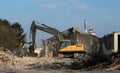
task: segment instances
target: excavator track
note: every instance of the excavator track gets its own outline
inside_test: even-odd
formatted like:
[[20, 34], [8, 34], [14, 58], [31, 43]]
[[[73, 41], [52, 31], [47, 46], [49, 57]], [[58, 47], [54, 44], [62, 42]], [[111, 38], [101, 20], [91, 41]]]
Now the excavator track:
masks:
[[67, 58], [80, 59], [86, 61], [89, 59], [90, 59], [90, 55], [86, 53], [59, 53], [58, 56], [60, 58]]

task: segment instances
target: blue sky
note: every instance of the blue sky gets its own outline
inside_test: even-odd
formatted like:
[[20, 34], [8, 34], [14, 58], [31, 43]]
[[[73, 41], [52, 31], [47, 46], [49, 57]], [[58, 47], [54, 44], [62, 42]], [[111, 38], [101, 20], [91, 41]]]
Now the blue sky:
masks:
[[[87, 19], [88, 21], [88, 28], [92, 28], [96, 32], [98, 37], [101, 37], [106, 34], [110, 33], [114, 31], [120, 31], [120, 0], [0, 0], [0, 18], [9, 20], [11, 23], [15, 22], [19, 22], [22, 26], [27, 34], [28, 36], [29, 34], [29, 30], [31, 23], [33, 20], [46, 24], [50, 26], [58, 29], [61, 31], [66, 30], [66, 29], [71, 27], [75, 27], [79, 28], [83, 30], [83, 23], [84, 19]], [[37, 38], [38, 40], [48, 38], [50, 34], [40, 31], [38, 31], [37, 34]], [[28, 37], [27, 39], [29, 39]]]

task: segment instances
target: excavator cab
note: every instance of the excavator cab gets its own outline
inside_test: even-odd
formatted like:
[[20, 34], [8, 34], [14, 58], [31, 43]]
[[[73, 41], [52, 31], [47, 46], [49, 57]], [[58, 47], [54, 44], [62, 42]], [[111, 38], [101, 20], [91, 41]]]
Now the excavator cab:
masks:
[[82, 44], [71, 44], [73, 43], [69, 40], [61, 40], [60, 47], [60, 48], [59, 52], [63, 53], [68, 52], [66, 53], [70, 52], [74, 53], [75, 52], [80, 52], [84, 51], [84, 45]]
[[84, 45], [82, 44], [74, 44], [69, 40], [61, 40], [60, 44], [60, 48], [59, 52], [58, 57], [62, 58], [65, 57], [71, 57], [69, 58], [75, 57], [76, 53], [79, 54], [79, 53], [83, 53], [85, 50], [84, 49]]
[[60, 48], [64, 48], [70, 45], [71, 45], [71, 44], [70, 40], [61, 40], [60, 44]]

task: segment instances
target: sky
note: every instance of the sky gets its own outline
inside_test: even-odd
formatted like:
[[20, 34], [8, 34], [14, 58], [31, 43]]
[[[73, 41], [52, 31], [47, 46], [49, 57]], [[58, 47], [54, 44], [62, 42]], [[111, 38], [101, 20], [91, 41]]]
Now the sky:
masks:
[[[120, 0], [0, 0], [0, 18], [5, 19], [6, 19], [12, 23], [17, 22], [19, 22], [22, 26], [24, 29], [27, 35], [27, 40], [29, 40], [28, 35], [29, 37], [29, 29], [32, 22], [34, 20], [40, 23], [43, 23], [47, 25], [55, 28], [61, 31], [63, 31], [69, 28], [74, 27], [78, 28], [83, 30], [84, 27], [83, 22], [84, 24], [84, 19], [87, 19], [88, 21], [88, 29], [93, 29], [96, 33], [98, 37], [102, 37], [106, 34], [109, 34], [113, 32], [114, 31], [120, 31]], [[39, 41], [42, 39], [46, 39], [53, 35], [51, 35], [47, 33], [41, 31], [37, 31], [37, 41]]]

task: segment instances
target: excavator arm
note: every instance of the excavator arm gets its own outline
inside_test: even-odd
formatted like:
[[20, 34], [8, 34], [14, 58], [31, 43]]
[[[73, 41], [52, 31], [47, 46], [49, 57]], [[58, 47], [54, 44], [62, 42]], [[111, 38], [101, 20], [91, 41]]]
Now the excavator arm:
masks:
[[34, 45], [35, 43], [36, 31], [36, 26], [35, 21], [33, 21], [30, 27], [30, 35], [29, 35], [31, 40]]
[[[37, 22], [33, 21], [30, 28], [30, 37], [34, 45], [35, 45], [35, 39], [36, 33], [36, 29], [41, 30], [48, 33], [56, 36], [56, 38], [57, 36], [59, 40], [64, 40], [64, 37], [62, 33], [58, 30], [54, 28], [48, 26], [44, 24], [41, 24]], [[36, 23], [39, 24], [41, 25], [36, 25]]]

